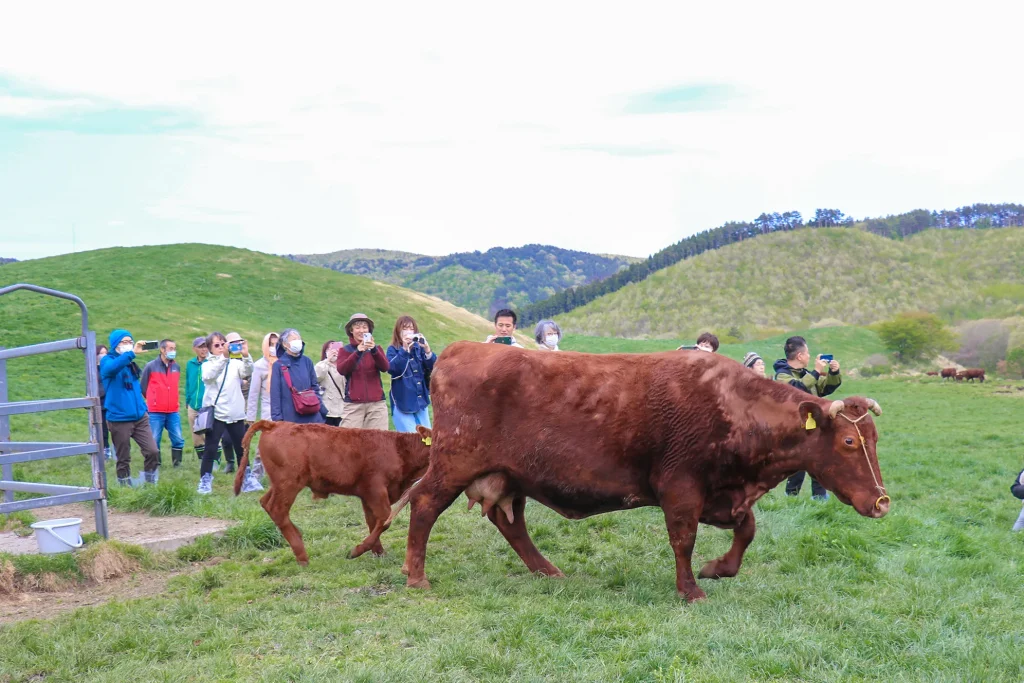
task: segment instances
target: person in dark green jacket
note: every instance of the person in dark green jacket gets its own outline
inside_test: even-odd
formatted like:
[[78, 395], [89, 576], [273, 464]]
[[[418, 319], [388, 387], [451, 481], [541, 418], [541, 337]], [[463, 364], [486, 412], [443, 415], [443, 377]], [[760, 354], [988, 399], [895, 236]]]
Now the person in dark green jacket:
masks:
[[[775, 380], [785, 382], [807, 393], [820, 397], [832, 394], [842, 383], [839, 360], [823, 360], [820, 355], [815, 358], [814, 369], [807, 369], [812, 359], [805, 338], [798, 336], [787, 338], [784, 350], [787, 357], [774, 362]], [[796, 473], [789, 478], [786, 485], [786, 494], [793, 496], [798, 495], [806, 474], [802, 471]], [[828, 499], [828, 491], [818, 482], [811, 478], [812, 498], [823, 501]]]

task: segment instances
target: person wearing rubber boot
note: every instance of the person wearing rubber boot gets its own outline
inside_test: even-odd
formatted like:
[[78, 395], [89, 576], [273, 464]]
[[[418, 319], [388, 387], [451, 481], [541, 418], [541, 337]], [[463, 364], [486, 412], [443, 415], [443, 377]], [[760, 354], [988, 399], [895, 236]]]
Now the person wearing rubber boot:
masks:
[[140, 382], [141, 388], [148, 404], [150, 423], [157, 449], [160, 449], [163, 432], [166, 427], [171, 442], [172, 452], [172, 466], [176, 468], [181, 466], [184, 444], [179, 409], [180, 366], [176, 362], [176, 344], [173, 340], [165, 339], [159, 342], [160, 356], [146, 364], [142, 371]]
[[104, 404], [107, 414], [108, 429], [113, 440], [117, 458], [116, 466], [118, 483], [123, 486], [131, 486], [130, 456], [131, 440], [135, 441], [143, 453], [144, 461], [143, 480], [148, 484], [156, 484], [158, 479], [159, 453], [150, 427], [147, 403], [143, 396], [139, 380], [141, 373], [135, 361], [136, 355], [144, 351], [144, 341], [134, 342], [130, 331], [118, 328], [109, 335], [109, 352], [100, 362], [100, 377], [105, 393]]

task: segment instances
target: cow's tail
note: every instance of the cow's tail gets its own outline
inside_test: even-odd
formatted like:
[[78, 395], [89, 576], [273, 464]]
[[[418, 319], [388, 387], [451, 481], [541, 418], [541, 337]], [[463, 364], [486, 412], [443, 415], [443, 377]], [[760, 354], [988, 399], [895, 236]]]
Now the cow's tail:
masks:
[[234, 485], [234, 493], [236, 496], [240, 494], [246, 471], [249, 461], [249, 456], [250, 444], [253, 437], [257, 432], [264, 431], [269, 432], [277, 425], [273, 422], [268, 420], [260, 420], [251, 425], [244, 436], [242, 442], [242, 447], [243, 451], [238, 463]]
[[405, 506], [409, 504], [412, 495], [415, 489], [422, 480], [422, 477], [413, 483], [402, 495], [394, 505], [390, 514], [384, 524], [384, 529], [388, 529], [393, 521]]

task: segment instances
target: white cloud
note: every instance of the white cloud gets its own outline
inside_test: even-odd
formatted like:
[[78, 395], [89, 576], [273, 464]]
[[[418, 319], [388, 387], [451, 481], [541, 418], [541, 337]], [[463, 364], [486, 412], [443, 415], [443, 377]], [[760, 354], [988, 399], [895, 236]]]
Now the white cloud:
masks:
[[[433, 253], [539, 241], [594, 251], [645, 255], [689, 233], [767, 211], [835, 206], [857, 216], [986, 201], [1019, 201], [1024, 181], [1024, 135], [1017, 120], [1024, 96], [1017, 88], [1019, 8], [1007, 3], [973, 3], [971, 7], [870, 2], [849, 6], [814, 3], [687, 6], [681, 3], [642, 3], [614, 11], [578, 3], [519, 3], [514, 11], [480, 3], [372, 5], [323, 4], [314, 9], [262, 11], [249, 3], [180, 4], [172, 11], [143, 3], [67, 6], [56, 23], [45, 7], [24, 3], [9, 9], [4, 21], [11, 29], [0, 44], [0, 74], [61, 95], [59, 100], [0, 97], [0, 116], [57, 116], [53, 109], [97, 101], [153, 110], [196, 112], [204, 127], [167, 134], [160, 152], [147, 155], [147, 163], [178, 157], [172, 189], [155, 184], [129, 196], [118, 191], [117, 169], [112, 170], [104, 209], [203, 234], [209, 224], [237, 226], [253, 248], [295, 252], [301, 245], [280, 246], [282, 229], [300, 225], [319, 236], [306, 251], [375, 246]], [[715, 98], [687, 113], [625, 114], [640, 97], [684, 86], [707, 86]]]

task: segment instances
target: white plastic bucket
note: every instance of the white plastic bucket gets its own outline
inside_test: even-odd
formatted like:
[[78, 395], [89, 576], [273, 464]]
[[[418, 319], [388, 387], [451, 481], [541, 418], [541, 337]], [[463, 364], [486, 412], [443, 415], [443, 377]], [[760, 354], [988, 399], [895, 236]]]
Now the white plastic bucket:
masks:
[[44, 554], [54, 554], [68, 552], [82, 547], [83, 541], [80, 532], [81, 518], [65, 518], [61, 519], [45, 520], [31, 524], [31, 528], [35, 530], [35, 536], [40, 552]]

